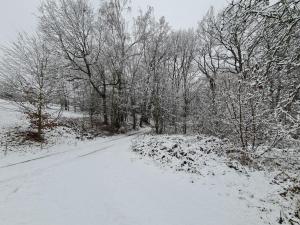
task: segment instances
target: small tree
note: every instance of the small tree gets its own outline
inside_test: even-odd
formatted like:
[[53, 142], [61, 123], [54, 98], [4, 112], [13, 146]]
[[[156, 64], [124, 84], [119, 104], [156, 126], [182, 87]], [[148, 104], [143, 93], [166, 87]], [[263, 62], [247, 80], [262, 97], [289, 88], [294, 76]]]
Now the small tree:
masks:
[[47, 105], [53, 97], [55, 85], [55, 78], [58, 71], [58, 67], [55, 62], [51, 57], [51, 52], [47, 45], [39, 34], [31, 37], [26, 34], [19, 34], [18, 40], [14, 42], [8, 47], [2, 48], [4, 55], [0, 62], [0, 73], [6, 88], [7, 95], [17, 104], [22, 111], [29, 118], [32, 128], [37, 129], [37, 139], [42, 141], [42, 135], [47, 116], [45, 109]]

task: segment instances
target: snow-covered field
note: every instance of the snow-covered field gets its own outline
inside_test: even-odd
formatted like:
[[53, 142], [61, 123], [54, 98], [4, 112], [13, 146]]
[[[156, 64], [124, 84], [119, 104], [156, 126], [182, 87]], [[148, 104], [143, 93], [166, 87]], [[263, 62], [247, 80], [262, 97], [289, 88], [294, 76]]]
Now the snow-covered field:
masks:
[[[0, 147], [0, 224], [8, 225], [169, 225], [251, 225], [278, 224], [283, 205], [279, 203], [278, 192], [282, 186], [272, 184], [272, 176], [261, 171], [252, 170], [240, 171], [229, 167], [226, 159], [222, 154], [218, 155], [216, 149], [222, 149], [224, 143], [209, 139], [178, 136], [169, 137], [165, 136], [154, 137], [136, 134], [130, 135], [118, 135], [110, 137], [102, 137], [91, 140], [80, 141], [67, 129], [60, 128], [53, 132], [52, 142], [45, 146], [16, 146], [17, 151], [11, 150], [4, 156], [4, 149], [3, 142]], [[21, 126], [20, 121], [22, 117], [10, 103], [0, 100], [0, 119], [1, 134], [10, 127]], [[191, 161], [191, 167], [187, 167], [189, 153], [196, 150]], [[166, 151], [170, 149], [179, 149], [170, 153], [178, 152], [172, 158]], [[282, 224], [288, 224], [288, 220], [284, 220]], [[187, 168], [195, 168], [192, 172]], [[132, 140], [134, 144], [132, 152]]]

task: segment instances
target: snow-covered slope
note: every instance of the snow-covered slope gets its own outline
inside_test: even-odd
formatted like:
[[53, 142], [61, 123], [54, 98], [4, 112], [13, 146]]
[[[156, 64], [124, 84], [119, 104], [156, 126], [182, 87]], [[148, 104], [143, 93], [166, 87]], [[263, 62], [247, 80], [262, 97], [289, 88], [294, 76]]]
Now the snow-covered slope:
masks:
[[0, 99], [0, 129], [2, 129], [13, 126], [21, 121], [22, 115], [18, 110], [18, 108], [10, 102], [2, 99]]
[[296, 224], [300, 223], [300, 210], [299, 155], [299, 151], [295, 149], [273, 149], [269, 151], [262, 157], [261, 151], [251, 152], [246, 152], [234, 146], [227, 140], [221, 140], [217, 138], [203, 135], [145, 135], [134, 140], [133, 145], [133, 151], [137, 152], [141, 157], [151, 159], [159, 165], [164, 167], [171, 168], [184, 174], [188, 173], [194, 175], [195, 178], [203, 180], [209, 179], [211, 183], [215, 183], [221, 180], [221, 184], [215, 185], [225, 192], [229, 192], [238, 193], [235, 198], [247, 201], [248, 207], [255, 207], [261, 211], [257, 214], [264, 220], [270, 222], [272, 218], [278, 218], [278, 222], [282, 223], [287, 222], [291, 224]]

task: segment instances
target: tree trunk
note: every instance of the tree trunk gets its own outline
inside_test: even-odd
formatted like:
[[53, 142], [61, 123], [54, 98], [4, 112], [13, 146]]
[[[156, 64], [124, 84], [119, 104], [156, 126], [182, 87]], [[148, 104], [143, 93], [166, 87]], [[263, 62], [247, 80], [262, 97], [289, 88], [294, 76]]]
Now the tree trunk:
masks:
[[[108, 120], [107, 105], [107, 100], [106, 93], [104, 93], [102, 97], [102, 102], [103, 112], [104, 124], [107, 125], [108, 125]], [[106, 92], [106, 87], [105, 90]]]
[[37, 128], [38, 132], [37, 130], [38, 139], [41, 140], [42, 140], [42, 123], [43, 123], [42, 119], [43, 121], [42, 116], [42, 94], [40, 91], [39, 95], [38, 110], [38, 115], [37, 113], [38, 119]]

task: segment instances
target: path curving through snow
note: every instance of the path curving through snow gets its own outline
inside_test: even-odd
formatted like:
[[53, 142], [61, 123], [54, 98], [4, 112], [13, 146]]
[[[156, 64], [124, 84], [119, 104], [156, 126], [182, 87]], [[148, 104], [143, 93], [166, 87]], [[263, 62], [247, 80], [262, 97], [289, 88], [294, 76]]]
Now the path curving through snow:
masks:
[[246, 201], [238, 200], [235, 194], [223, 192], [223, 180], [217, 180], [212, 183], [200, 179], [191, 183], [191, 177], [176, 173], [170, 170], [161, 168], [152, 162], [138, 159], [137, 155], [130, 150], [131, 141], [135, 136], [124, 136], [106, 143], [103, 139], [97, 140], [86, 146], [82, 146], [75, 150], [52, 156], [0, 169], [0, 224], [7, 225], [253, 225], [266, 224], [259, 218], [257, 207], [249, 207]]

